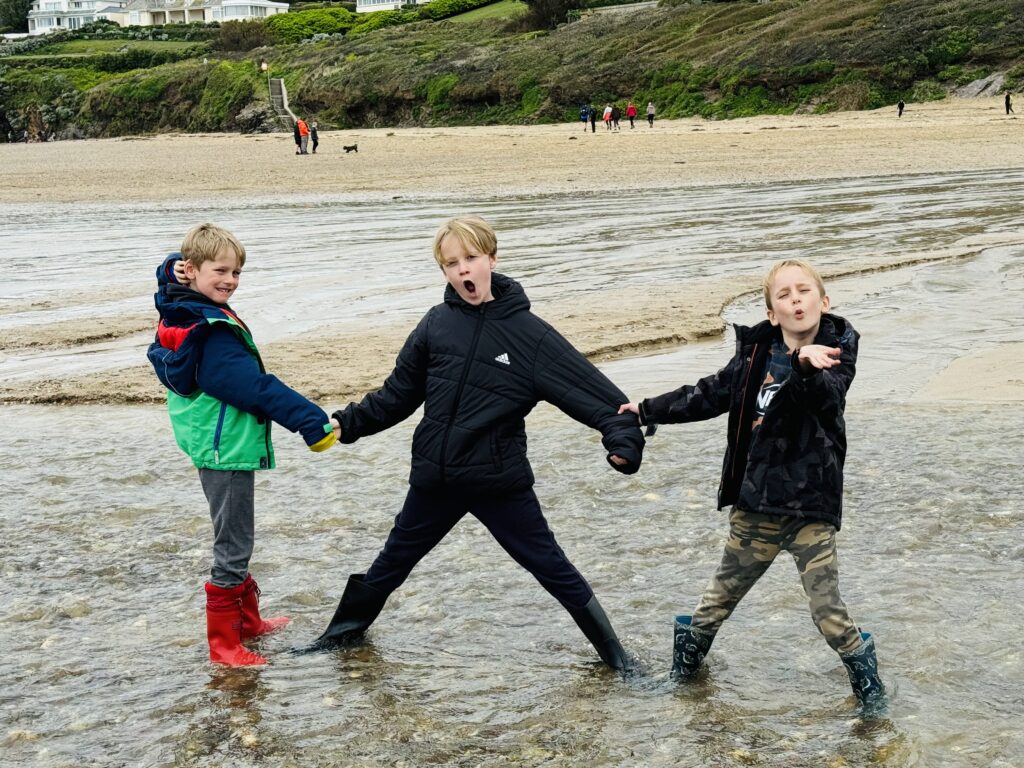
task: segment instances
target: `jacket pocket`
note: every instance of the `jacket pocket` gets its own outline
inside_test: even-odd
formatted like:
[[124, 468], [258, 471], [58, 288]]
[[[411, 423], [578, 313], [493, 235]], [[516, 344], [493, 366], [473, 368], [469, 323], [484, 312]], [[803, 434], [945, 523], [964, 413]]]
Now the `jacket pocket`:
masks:
[[503, 464], [500, 446], [497, 434], [492, 430], [489, 435], [491, 457], [493, 465], [498, 472], [503, 472]]

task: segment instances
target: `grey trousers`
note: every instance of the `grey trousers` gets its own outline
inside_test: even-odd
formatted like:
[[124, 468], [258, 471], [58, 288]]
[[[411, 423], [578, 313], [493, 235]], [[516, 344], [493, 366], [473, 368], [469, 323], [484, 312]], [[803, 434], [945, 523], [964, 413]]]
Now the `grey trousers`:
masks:
[[216, 586], [223, 588], [233, 588], [245, 580], [254, 546], [254, 471], [227, 471], [207, 469], [200, 469], [199, 474], [202, 486], [209, 504], [214, 533], [213, 560], [210, 580]]

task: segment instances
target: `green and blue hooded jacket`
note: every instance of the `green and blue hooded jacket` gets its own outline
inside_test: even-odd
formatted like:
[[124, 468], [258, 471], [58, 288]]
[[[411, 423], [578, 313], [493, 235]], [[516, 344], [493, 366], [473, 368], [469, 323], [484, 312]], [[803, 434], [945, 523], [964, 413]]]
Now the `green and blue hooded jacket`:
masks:
[[336, 441], [325, 411], [267, 373], [248, 328], [227, 305], [218, 304], [190, 288], [176, 283], [173, 266], [182, 255], [173, 252], [157, 270], [158, 289], [154, 299], [160, 318], [155, 341], [149, 346], [148, 357], [160, 381], [168, 389], [168, 408], [177, 443], [198, 468], [225, 470], [272, 469], [275, 465], [270, 423], [275, 421], [290, 431], [300, 433], [311, 450], [323, 451]]

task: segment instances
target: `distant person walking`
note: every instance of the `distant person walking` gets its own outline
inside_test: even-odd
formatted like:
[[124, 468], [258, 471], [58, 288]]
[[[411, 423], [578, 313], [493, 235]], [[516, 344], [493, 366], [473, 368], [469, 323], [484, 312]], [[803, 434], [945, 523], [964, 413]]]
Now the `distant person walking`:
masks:
[[308, 154], [308, 143], [310, 131], [308, 125], [303, 119], [299, 118], [296, 123], [300, 138], [300, 154]]
[[1005, 95], [1004, 104], [1005, 102], [1005, 110], [1007, 115], [1013, 113], [1011, 94], [1008, 90]]
[[299, 127], [297, 119], [293, 124], [293, 136], [296, 147], [296, 154], [301, 154], [301, 136]]
[[588, 110], [589, 120], [591, 128], [592, 133], [596, 133], [597, 110], [593, 104], [588, 105]]
[[618, 105], [613, 105], [612, 110], [612, 121], [615, 131], [619, 131], [620, 129], [621, 111]]
[[905, 103], [901, 98], [897, 104], [898, 114], [898, 118], [902, 117], [905, 107]]
[[587, 129], [587, 125], [590, 117], [590, 108], [588, 104], [584, 103], [585, 104], [581, 104], [579, 111], [579, 118], [582, 124], [583, 128], [583, 132], [585, 133]]
[[612, 109], [611, 105], [606, 105], [603, 112], [603, 120], [606, 126], [606, 130], [612, 130]]
[[635, 128], [634, 121], [638, 113], [636, 105], [631, 101], [627, 104], [626, 112], [626, 116], [629, 120], [631, 129]]
[[649, 102], [646, 109], [646, 114], [649, 125], [649, 127], [653, 127], [655, 116], [655, 106], [653, 102]]
[[318, 136], [318, 126], [317, 121], [312, 121], [310, 127], [310, 139], [312, 143], [312, 153], [315, 154], [319, 143]]

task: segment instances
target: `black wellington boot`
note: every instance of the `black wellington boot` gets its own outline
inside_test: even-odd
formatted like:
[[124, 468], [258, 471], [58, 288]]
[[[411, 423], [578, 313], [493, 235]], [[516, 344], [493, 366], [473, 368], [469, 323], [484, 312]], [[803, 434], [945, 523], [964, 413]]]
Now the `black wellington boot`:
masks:
[[333, 617], [324, 633], [308, 646], [293, 649], [294, 653], [302, 654], [334, 649], [358, 640], [378, 616], [384, 605], [389, 594], [363, 583], [364, 574], [352, 574], [349, 578], [344, 592]]
[[623, 649], [609, 620], [595, 595], [587, 604], [581, 608], [567, 609], [570, 614], [581, 630], [597, 651], [603, 662], [613, 669], [621, 672], [630, 670], [633, 665], [632, 661]]
[[692, 615], [682, 615], [675, 618], [674, 631], [673, 663], [670, 676], [674, 680], [686, 681], [696, 676], [715, 638], [715, 634], [691, 625]]
[[851, 685], [864, 714], [869, 716], [882, 714], [886, 708], [885, 688], [879, 677], [874, 639], [870, 633], [861, 632], [863, 644], [858, 650], [840, 657], [847, 671]]

